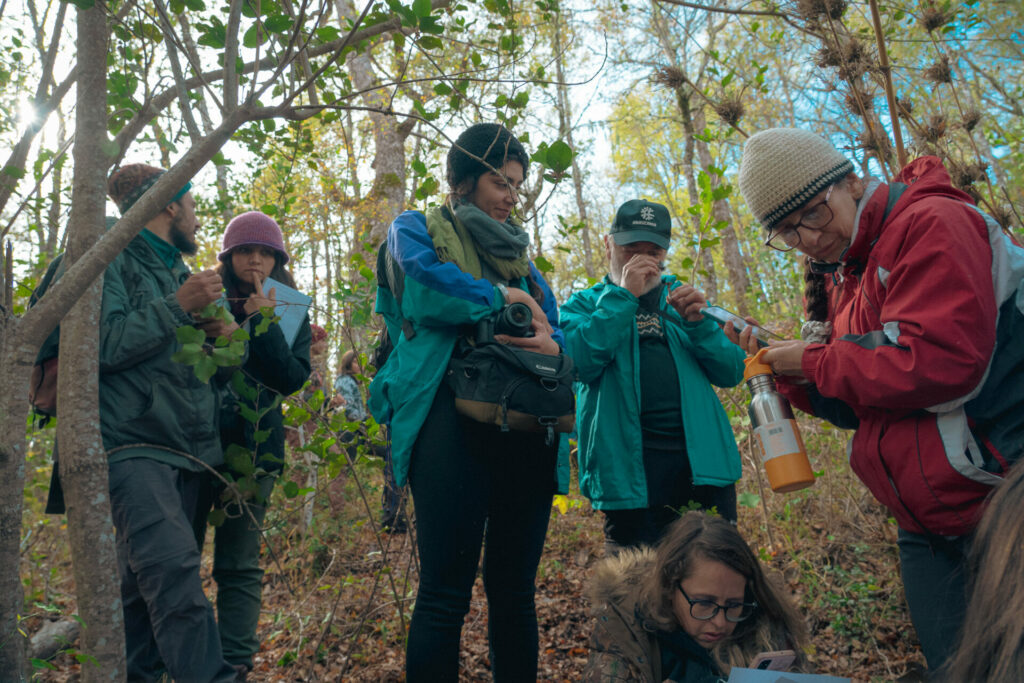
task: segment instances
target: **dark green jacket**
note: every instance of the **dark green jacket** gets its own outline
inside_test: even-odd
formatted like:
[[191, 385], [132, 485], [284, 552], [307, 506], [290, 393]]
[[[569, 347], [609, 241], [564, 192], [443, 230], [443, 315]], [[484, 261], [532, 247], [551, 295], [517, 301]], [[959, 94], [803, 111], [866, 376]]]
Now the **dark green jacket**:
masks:
[[99, 394], [101, 430], [110, 463], [135, 457], [147, 457], [178, 467], [197, 471], [223, 463], [218, 430], [219, 398], [211, 384], [200, 381], [191, 366], [170, 359], [180, 347], [176, 337], [176, 328], [193, 323], [191, 317], [178, 304], [175, 293], [191, 273], [178, 254], [170, 268], [161, 260], [143, 237], [137, 236], [105, 271], [101, 320]]

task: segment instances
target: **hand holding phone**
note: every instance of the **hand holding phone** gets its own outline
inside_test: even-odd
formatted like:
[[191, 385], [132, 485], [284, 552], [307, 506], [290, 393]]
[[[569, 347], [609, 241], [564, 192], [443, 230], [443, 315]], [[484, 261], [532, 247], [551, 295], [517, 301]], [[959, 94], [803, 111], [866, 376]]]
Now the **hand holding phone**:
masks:
[[752, 662], [749, 668], [757, 670], [784, 671], [788, 671], [796, 659], [796, 653], [792, 650], [779, 650], [781, 651], [763, 652], [757, 655]]
[[[711, 318], [724, 328], [727, 323], [732, 322], [737, 335], [750, 325], [744, 318], [719, 306], [710, 305], [700, 309], [700, 313], [705, 316]], [[752, 334], [757, 340], [757, 345], [762, 348], [768, 346], [768, 342], [774, 339], [780, 339], [782, 338], [761, 327], [754, 326]]]

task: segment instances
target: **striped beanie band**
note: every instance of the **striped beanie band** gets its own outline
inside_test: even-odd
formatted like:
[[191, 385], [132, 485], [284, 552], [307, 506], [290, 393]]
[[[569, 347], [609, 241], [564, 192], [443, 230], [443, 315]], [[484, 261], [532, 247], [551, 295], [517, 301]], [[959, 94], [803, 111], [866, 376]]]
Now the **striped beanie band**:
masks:
[[751, 211], [766, 230], [770, 230], [783, 218], [806, 205], [812, 198], [830, 185], [839, 181], [854, 170], [853, 164], [834, 148], [832, 144], [815, 133], [797, 129], [776, 128], [762, 131], [750, 137], [744, 147], [739, 174], [740, 191]]

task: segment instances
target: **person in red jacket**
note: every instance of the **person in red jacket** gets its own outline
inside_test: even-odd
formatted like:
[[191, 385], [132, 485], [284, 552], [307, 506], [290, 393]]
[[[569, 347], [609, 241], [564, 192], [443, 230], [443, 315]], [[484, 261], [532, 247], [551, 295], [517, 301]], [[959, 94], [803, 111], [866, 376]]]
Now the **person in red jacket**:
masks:
[[[964, 614], [964, 554], [988, 492], [1000, 481], [1008, 460], [978, 431], [968, 402], [982, 392], [994, 352], [999, 307], [1022, 277], [1006, 254], [1015, 248], [993, 222], [978, 210], [968, 195], [954, 188], [939, 158], [926, 156], [909, 163], [891, 184], [855, 175], [853, 164], [819, 135], [796, 129], [768, 129], [749, 138], [744, 149], [738, 181], [745, 201], [767, 232], [766, 245], [782, 251], [798, 250], [806, 256], [808, 318], [802, 340], [773, 343], [763, 358], [780, 378], [780, 388], [797, 407], [855, 431], [850, 450], [850, 466], [898, 521], [901, 571], [910, 612], [930, 669], [939, 669], [951, 651]], [[739, 336], [729, 325], [726, 333], [753, 353], [749, 329]]]

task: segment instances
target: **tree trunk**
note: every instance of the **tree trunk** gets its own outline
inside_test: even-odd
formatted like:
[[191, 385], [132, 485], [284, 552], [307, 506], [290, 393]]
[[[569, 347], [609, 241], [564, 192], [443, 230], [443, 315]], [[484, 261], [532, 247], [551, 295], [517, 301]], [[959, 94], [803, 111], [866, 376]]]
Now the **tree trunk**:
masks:
[[[59, 468], [66, 504], [78, 609], [84, 623], [80, 649], [95, 659], [95, 665], [82, 664], [82, 681], [124, 681], [125, 675], [124, 624], [120, 598], [113, 523], [110, 508], [107, 459], [99, 428], [98, 389], [99, 331], [103, 275], [90, 285], [61, 323], [60, 368], [58, 379], [59, 412], [57, 443], [67, 447], [59, 449]], [[74, 153], [74, 176], [68, 246], [65, 257], [71, 265], [104, 234], [105, 180], [108, 159], [103, 143], [106, 139], [106, 58], [108, 31], [105, 14], [99, 5], [87, 10], [78, 9], [78, 43], [80, 65]]]
[[[406, 176], [405, 142], [415, 125], [416, 119], [401, 120], [392, 115], [380, 113], [390, 108], [391, 94], [388, 89], [378, 87], [379, 83], [368, 51], [352, 53], [347, 60], [348, 70], [353, 84], [363, 93], [362, 98], [366, 105], [379, 111], [370, 111], [368, 115], [372, 123], [374, 138], [374, 158], [371, 165], [376, 175], [365, 201], [356, 208], [356, 249], [368, 241], [373, 244], [379, 244], [384, 238], [391, 222], [404, 208], [404, 196]], [[338, 0], [339, 16], [342, 20], [357, 13], [351, 0]]]
[[[562, 42], [561, 10], [555, 13], [555, 29], [552, 33], [554, 42], [560, 135], [575, 153], [576, 149], [572, 134], [572, 115], [564, 71], [564, 52]], [[587, 209], [583, 196], [583, 184], [581, 170], [578, 163], [578, 154], [573, 154], [571, 172], [580, 225], [580, 235], [583, 243], [585, 273], [590, 278], [594, 278], [596, 274]]]
[[[739, 248], [738, 240], [732, 220], [732, 214], [728, 199], [720, 199], [713, 202], [712, 212], [714, 221], [723, 224], [720, 233], [723, 257], [725, 262], [729, 284], [733, 292], [735, 309], [742, 315], [747, 316], [749, 307], [745, 296], [749, 286], [746, 265]], [[710, 169], [714, 164], [708, 144], [700, 139], [695, 141], [697, 155], [703, 168]], [[705, 125], [704, 114], [698, 110], [696, 117], [696, 128], [704, 129]], [[722, 178], [708, 171], [711, 176], [711, 186], [715, 188], [721, 185]]]

